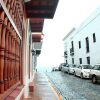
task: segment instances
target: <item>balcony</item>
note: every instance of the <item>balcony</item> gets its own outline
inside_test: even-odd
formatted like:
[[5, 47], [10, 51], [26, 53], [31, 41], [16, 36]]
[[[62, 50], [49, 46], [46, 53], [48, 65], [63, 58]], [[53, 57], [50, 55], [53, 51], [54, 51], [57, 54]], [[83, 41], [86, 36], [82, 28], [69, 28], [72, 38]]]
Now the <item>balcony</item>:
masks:
[[73, 56], [74, 54], [74, 48], [70, 48], [70, 55]]
[[36, 55], [39, 56], [41, 54], [41, 50], [36, 50]]
[[33, 50], [31, 51], [33, 56], [39, 56], [41, 54], [41, 50]]
[[67, 58], [68, 56], [67, 51], [65, 51], [64, 54], [64, 58]]

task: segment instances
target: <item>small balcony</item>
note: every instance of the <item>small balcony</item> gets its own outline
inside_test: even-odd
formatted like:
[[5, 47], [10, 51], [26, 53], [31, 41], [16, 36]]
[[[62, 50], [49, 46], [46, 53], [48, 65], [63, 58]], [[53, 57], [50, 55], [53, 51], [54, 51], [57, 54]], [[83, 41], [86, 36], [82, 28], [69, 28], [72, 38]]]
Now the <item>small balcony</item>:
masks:
[[74, 54], [74, 48], [70, 48], [70, 55], [73, 56]]
[[33, 56], [35, 55], [38, 56], [41, 54], [41, 50], [33, 50], [31, 51]]
[[41, 54], [41, 50], [36, 50], [36, 54], [37, 56]]
[[67, 58], [68, 56], [67, 51], [65, 51], [64, 54], [64, 58]]

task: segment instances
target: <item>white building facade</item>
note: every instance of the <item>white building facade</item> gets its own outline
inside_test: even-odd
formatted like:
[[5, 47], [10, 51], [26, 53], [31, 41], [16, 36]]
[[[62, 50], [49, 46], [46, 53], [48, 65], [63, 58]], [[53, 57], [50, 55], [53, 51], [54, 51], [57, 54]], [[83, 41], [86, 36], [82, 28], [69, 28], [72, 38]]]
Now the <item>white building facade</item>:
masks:
[[98, 8], [97, 8], [95, 12], [88, 17], [80, 26], [78, 29], [73, 28], [63, 39], [64, 43], [64, 54], [65, 62], [69, 64], [89, 64], [93, 65], [99, 63], [100, 63], [100, 7]]

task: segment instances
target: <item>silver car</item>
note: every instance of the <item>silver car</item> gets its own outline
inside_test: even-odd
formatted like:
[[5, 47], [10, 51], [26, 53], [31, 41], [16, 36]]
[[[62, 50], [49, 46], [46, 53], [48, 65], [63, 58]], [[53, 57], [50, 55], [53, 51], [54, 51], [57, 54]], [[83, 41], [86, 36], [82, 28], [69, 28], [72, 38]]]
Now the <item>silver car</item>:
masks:
[[69, 66], [68, 64], [64, 64], [62, 67], [61, 71], [64, 72], [68, 72]]
[[74, 74], [74, 71], [77, 66], [76, 64], [73, 64], [69, 65], [68, 73], [70, 74]]
[[94, 65], [93, 69], [90, 70], [90, 72], [89, 76], [92, 81], [93, 84], [94, 82], [94, 84], [98, 82], [100, 82], [100, 64], [96, 64], [98, 65]]

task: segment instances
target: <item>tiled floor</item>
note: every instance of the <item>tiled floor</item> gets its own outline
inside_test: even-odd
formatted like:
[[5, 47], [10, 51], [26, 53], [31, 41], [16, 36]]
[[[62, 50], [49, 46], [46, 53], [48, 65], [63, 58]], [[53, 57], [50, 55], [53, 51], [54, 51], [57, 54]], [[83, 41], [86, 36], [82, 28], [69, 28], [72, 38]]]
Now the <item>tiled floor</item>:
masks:
[[45, 75], [45, 74], [40, 73], [36, 73], [35, 75], [33, 85], [34, 83], [34, 92], [29, 92], [28, 86], [25, 87], [24, 93], [21, 100], [60, 100], [56, 92], [52, 89], [48, 80], [46, 76]]
[[[12, 93], [3, 100], [15, 100], [15, 99], [19, 94], [23, 88], [23, 85], [19, 85], [13, 90], [15, 91], [11, 92]], [[1, 100], [1, 99], [0, 98], [0, 100]]]

